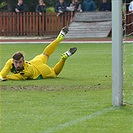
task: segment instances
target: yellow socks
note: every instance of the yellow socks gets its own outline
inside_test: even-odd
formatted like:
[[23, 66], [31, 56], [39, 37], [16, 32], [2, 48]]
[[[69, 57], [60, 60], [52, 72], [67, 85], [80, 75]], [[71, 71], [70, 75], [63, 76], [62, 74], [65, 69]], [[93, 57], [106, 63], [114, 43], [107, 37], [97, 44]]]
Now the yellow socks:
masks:
[[54, 70], [57, 76], [59, 73], [60, 73], [65, 63], [65, 59], [60, 59], [60, 61], [55, 65]]

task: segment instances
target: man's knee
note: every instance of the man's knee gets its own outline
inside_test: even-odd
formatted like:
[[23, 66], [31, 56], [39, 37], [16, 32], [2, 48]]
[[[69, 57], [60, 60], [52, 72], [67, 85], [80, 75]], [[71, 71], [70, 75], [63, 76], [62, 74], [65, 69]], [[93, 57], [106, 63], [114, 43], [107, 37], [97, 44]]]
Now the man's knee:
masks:
[[45, 53], [42, 54], [47, 57], [48, 59], [49, 57], [49, 55]]

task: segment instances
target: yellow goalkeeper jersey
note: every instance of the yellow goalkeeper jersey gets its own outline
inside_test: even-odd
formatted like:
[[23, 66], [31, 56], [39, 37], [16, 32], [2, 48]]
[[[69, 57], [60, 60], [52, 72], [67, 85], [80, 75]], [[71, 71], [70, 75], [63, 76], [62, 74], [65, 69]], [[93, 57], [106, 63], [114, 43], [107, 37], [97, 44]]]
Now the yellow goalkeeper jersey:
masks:
[[42, 63], [41, 61], [37, 60], [33, 60], [29, 62], [25, 61], [24, 62], [23, 68], [19, 71], [16, 71], [16, 70], [13, 63], [13, 59], [9, 59], [6, 63], [4, 67], [1, 71], [0, 73], [0, 77], [4, 79], [5, 78], [11, 80], [19, 80], [34, 79], [41, 79], [51, 77], [56, 77], [56, 75], [53, 68], [51, 68], [47, 65]]
[[13, 63], [13, 59], [9, 59], [6, 63], [4, 67], [0, 73], [0, 77], [13, 80], [21, 80], [32, 79], [36, 79], [41, 75], [39, 71], [32, 65], [29, 63], [25, 61], [24, 62], [23, 68], [19, 71], [16, 71], [16, 70]]

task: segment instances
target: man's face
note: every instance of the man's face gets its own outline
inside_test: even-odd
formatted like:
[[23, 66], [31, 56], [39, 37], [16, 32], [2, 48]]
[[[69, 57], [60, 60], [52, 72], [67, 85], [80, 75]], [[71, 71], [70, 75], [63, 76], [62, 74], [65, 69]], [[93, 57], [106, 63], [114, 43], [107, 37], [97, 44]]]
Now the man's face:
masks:
[[43, 2], [43, 0], [39, 0], [39, 3], [42, 4]]
[[103, 0], [103, 3], [106, 3], [107, 1], [108, 0]]
[[22, 57], [18, 60], [14, 60], [13, 58], [13, 63], [14, 65], [16, 70], [18, 71], [22, 69], [24, 63], [24, 59]]
[[62, 4], [64, 1], [65, 0], [60, 0], [58, 1]]
[[23, 0], [18, 0], [18, 3], [21, 5], [23, 2]]

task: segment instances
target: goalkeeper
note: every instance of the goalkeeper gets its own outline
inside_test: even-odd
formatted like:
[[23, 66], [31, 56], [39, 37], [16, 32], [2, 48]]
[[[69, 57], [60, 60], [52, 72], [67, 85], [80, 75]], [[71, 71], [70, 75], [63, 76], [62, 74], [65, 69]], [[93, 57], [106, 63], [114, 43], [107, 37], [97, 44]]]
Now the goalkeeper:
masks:
[[57, 64], [52, 68], [50, 67], [46, 64], [48, 59], [50, 56], [54, 51], [58, 45], [64, 38], [68, 31], [68, 28], [66, 27], [64, 27], [60, 32], [57, 38], [50, 44], [45, 48], [42, 54], [38, 55], [33, 59], [28, 62], [24, 60], [24, 56], [23, 55], [21, 52], [16, 52], [11, 59], [8, 60], [5, 65], [3, 69], [1, 70], [0, 75], [0, 79], [1, 81], [8, 80], [19, 80], [36, 79], [41, 79], [50, 78], [55, 78], [61, 71], [67, 58], [76, 52], [77, 48], [75, 47], [69, 49], [68, 51], [61, 55], [61, 58]]

